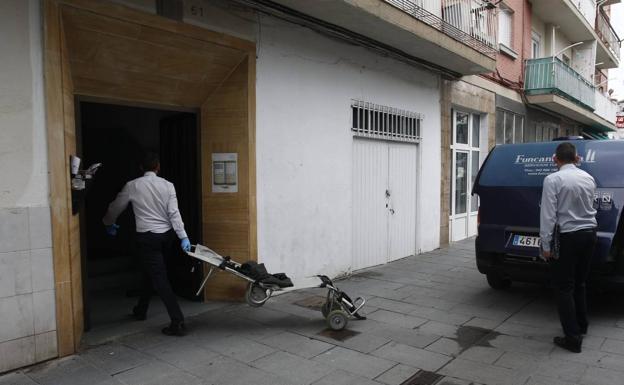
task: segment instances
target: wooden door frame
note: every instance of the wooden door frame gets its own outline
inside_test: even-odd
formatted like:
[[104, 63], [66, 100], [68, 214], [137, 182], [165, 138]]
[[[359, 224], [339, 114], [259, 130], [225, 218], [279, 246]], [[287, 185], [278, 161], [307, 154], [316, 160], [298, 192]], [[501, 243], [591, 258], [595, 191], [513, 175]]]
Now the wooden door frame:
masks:
[[[61, 10], [68, 7], [162, 30], [182, 36], [236, 49], [245, 53], [248, 61], [248, 113], [249, 197], [249, 233], [250, 259], [257, 258], [255, 135], [255, 43], [188, 24], [171, 20], [106, 1], [76, 0], [43, 0], [44, 43], [43, 49], [46, 121], [48, 149], [53, 261], [56, 303], [56, 326], [59, 357], [75, 353], [80, 346], [83, 324], [82, 274], [79, 248], [80, 236], [71, 212], [71, 197], [69, 167], [69, 158], [75, 145], [74, 96], [71, 75], [65, 43]], [[78, 248], [78, 260], [74, 254], [73, 249]]]

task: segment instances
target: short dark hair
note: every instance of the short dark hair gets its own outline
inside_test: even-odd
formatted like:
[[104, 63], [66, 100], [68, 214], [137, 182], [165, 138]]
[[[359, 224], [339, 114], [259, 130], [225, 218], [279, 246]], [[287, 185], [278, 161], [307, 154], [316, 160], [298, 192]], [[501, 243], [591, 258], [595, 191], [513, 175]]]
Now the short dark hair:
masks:
[[154, 171], [158, 168], [160, 163], [158, 154], [154, 152], [146, 152], [141, 163], [141, 168], [142, 166], [143, 171], [147, 172], [148, 171]]
[[576, 161], [577, 153], [576, 148], [573, 143], [567, 142], [563, 142], [557, 146], [556, 151], [556, 156], [559, 161], [566, 163], [572, 163]]

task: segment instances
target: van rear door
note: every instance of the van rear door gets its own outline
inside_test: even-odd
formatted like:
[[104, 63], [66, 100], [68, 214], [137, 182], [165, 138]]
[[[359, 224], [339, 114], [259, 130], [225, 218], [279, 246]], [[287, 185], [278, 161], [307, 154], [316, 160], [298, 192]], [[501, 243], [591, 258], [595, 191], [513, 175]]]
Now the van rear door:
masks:
[[[477, 248], [485, 252], [500, 253], [533, 259], [539, 255], [539, 248], [533, 243], [535, 238], [521, 238], [526, 236], [533, 237], [539, 236], [539, 213], [543, 180], [548, 175], [557, 170], [552, 158], [559, 142], [541, 142], [520, 144], [498, 145], [491, 151], [476, 178], [473, 191], [480, 199], [480, 223], [478, 229]], [[595, 262], [604, 262], [608, 255], [622, 211], [624, 200], [624, 165], [622, 159], [624, 152], [624, 141], [588, 141], [580, 140], [574, 142], [581, 160], [580, 167], [594, 177], [597, 187], [594, 205], [597, 209], [598, 239]]]

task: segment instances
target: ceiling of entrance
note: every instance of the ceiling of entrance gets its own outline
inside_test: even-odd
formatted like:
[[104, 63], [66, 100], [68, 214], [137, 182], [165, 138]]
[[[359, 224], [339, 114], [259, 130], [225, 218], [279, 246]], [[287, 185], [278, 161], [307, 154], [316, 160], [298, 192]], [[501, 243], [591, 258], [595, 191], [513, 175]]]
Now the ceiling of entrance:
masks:
[[62, 15], [67, 57], [69, 61], [75, 94], [123, 100], [188, 107], [199, 107], [244, 58], [247, 53], [240, 50], [146, 26], [66, 7]]

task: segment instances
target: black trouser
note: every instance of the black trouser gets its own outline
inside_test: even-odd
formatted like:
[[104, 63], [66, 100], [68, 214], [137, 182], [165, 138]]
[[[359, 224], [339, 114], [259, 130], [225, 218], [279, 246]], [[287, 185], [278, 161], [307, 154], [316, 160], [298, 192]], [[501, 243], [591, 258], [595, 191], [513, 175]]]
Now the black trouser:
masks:
[[143, 268], [143, 283], [139, 300], [136, 308], [136, 312], [143, 313], [147, 311], [152, 293], [155, 290], [164, 303], [172, 322], [177, 323], [183, 322], [184, 317], [168, 279], [166, 267], [164, 260], [164, 254], [170, 252], [174, 234], [171, 230], [167, 232], [159, 234], [150, 232], [136, 234], [137, 243], [139, 256], [141, 260]]
[[588, 327], [586, 293], [586, 282], [596, 241], [596, 233], [595, 229], [590, 229], [560, 234], [560, 247], [559, 258], [552, 263], [553, 282], [556, 290], [556, 299], [560, 321], [565, 335], [569, 337], [578, 338], [582, 330]]

